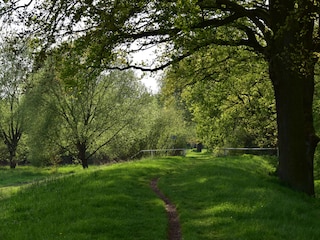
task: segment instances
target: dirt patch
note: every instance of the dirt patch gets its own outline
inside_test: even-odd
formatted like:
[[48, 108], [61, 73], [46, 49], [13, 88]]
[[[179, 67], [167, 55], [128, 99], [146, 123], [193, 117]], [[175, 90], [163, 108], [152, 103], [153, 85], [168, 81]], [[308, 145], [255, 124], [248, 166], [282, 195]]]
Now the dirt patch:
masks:
[[167, 214], [168, 218], [168, 239], [171, 240], [180, 240], [182, 239], [180, 222], [179, 223], [179, 218], [177, 210], [175, 206], [160, 190], [157, 185], [158, 181], [158, 179], [153, 179], [150, 184], [150, 185], [153, 190], [158, 196], [158, 197], [164, 201]]

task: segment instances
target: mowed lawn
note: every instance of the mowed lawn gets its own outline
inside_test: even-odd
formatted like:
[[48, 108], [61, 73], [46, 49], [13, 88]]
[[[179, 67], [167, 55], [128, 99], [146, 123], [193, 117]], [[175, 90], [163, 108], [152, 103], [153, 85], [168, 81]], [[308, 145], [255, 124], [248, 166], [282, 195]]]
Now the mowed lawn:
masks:
[[159, 178], [159, 187], [176, 205], [179, 212], [183, 238], [187, 240], [210, 239], [242, 239], [246, 240], [271, 239], [305, 240], [320, 239], [320, 199], [306, 196], [282, 186], [271, 173], [274, 169], [266, 158], [246, 155], [244, 156], [215, 158], [208, 154], [191, 153], [185, 157], [168, 157], [148, 159], [98, 167], [94, 167], [84, 170], [77, 166], [62, 167], [57, 169], [38, 169], [30, 167], [19, 167], [14, 170], [0, 168], [0, 240], [43, 240], [70, 239], [78, 240], [99, 239], [108, 240], [121, 239], [158, 240], [167, 239], [167, 218], [163, 203], [150, 188], [150, 181], [155, 178]]

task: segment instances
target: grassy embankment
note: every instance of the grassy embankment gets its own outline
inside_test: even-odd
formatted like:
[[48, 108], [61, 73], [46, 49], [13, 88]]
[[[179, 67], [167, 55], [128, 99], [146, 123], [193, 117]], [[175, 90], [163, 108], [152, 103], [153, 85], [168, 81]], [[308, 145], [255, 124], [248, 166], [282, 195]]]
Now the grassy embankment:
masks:
[[[150, 179], [160, 177], [159, 185], [162, 190], [176, 205], [180, 215], [183, 239], [187, 240], [210, 239], [243, 239], [247, 240], [266, 239], [295, 239], [320, 239], [319, 221], [320, 213], [320, 198], [311, 198], [282, 186], [275, 177], [268, 175], [273, 169], [267, 161], [259, 157], [244, 156], [240, 157], [216, 158], [203, 154], [192, 154], [185, 158], [177, 157], [157, 158], [100, 167], [94, 167], [85, 171], [78, 167], [63, 167], [54, 171], [50, 169], [18, 168], [12, 171], [8, 169], [0, 169], [0, 240], [39, 240], [74, 239], [78, 240], [97, 239], [146, 239], [161, 240], [166, 239], [167, 220], [162, 201], [158, 199], [149, 186]], [[35, 182], [23, 187], [19, 186], [30, 181]]]

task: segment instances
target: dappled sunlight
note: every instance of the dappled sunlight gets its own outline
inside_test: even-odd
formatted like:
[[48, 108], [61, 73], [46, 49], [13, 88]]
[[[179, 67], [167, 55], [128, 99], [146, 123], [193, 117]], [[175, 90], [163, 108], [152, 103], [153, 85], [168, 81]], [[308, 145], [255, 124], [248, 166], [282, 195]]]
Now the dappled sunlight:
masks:
[[[161, 186], [165, 189], [166, 194], [177, 203], [181, 218], [182, 227], [185, 235], [190, 237], [186, 239], [281, 239], [294, 239], [297, 232], [304, 233], [310, 226], [313, 230], [309, 233], [311, 236], [317, 233], [315, 219], [320, 214], [319, 201], [312, 204], [313, 200], [300, 193], [295, 192], [280, 184], [274, 176], [269, 176], [269, 172], [272, 167], [262, 157], [240, 156], [228, 158], [212, 158], [208, 160], [200, 161], [192, 167], [187, 167], [184, 171], [163, 178]], [[294, 226], [298, 223], [305, 222], [298, 230]], [[312, 220], [306, 218], [312, 214]], [[306, 200], [296, 200], [301, 197]], [[284, 230], [291, 232], [285, 234]], [[313, 204], [317, 206], [315, 211]]]
[[[163, 204], [152, 191], [148, 182], [155, 176], [159, 177], [174, 171], [174, 167], [179, 158], [172, 160], [165, 159], [151, 160], [143, 160], [136, 162], [121, 163], [92, 170], [84, 170], [66, 177], [33, 185], [7, 201], [13, 201], [9, 208], [5, 210], [6, 203], [1, 200], [0, 207], [3, 213], [0, 221], [7, 223], [1, 227], [0, 239], [9, 239], [2, 236], [11, 236], [10, 226], [19, 223], [15, 230], [15, 236], [27, 236], [32, 234], [33, 239], [55, 239], [57, 235], [67, 239], [90, 239], [103, 235], [103, 239], [149, 239], [152, 234], [157, 239], [164, 239], [166, 235], [166, 224], [167, 220]], [[31, 217], [42, 219], [40, 221], [25, 221]], [[13, 237], [10, 239], [19, 239], [19, 237]], [[25, 225], [26, 229], [21, 225]]]
[[[158, 239], [166, 239], [167, 219], [164, 204], [152, 190], [150, 184], [151, 179], [159, 178], [158, 187], [175, 205], [179, 214], [184, 239], [247, 239], [294, 239], [299, 232], [311, 236], [319, 233], [315, 220], [320, 214], [320, 204], [318, 199], [314, 199], [293, 191], [280, 184], [276, 177], [269, 175], [268, 169], [272, 168], [264, 158], [248, 156], [214, 158], [208, 153], [192, 153], [190, 157], [166, 157], [128, 162], [84, 170], [46, 181], [41, 181], [5, 198], [0, 198], [1, 222], [5, 222], [0, 228], [0, 239], [23, 239], [16, 236], [33, 236], [34, 240], [55, 239], [57, 235], [67, 239], [150, 239], [151, 235]], [[319, 189], [319, 181], [315, 186]], [[14, 227], [15, 232], [9, 231]]]
[[201, 215], [209, 215], [213, 217], [228, 217], [232, 218], [239, 214], [245, 213], [250, 214], [252, 214], [254, 209], [254, 206], [250, 205], [244, 205], [240, 203], [230, 202], [223, 202], [219, 204], [217, 204], [209, 208], [204, 209], [201, 213]]
[[20, 186], [12, 186], [8, 187], [1, 187], [0, 190], [0, 200], [7, 198], [18, 192], [21, 188]]
[[196, 180], [196, 182], [201, 183], [205, 183], [207, 180], [207, 178], [203, 177], [199, 178]]

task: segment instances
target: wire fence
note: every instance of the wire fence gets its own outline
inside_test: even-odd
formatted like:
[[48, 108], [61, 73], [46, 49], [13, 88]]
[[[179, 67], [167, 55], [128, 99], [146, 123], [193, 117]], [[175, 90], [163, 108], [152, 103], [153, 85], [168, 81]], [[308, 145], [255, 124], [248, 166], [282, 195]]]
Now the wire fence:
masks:
[[[222, 156], [232, 155], [240, 153], [254, 154], [258, 154], [261, 155], [263, 154], [268, 155], [276, 155], [277, 157], [279, 156], [279, 152], [278, 148], [219, 148], [215, 151], [217, 151], [218, 155], [224, 155]], [[221, 154], [222, 153], [224, 154]]]
[[[219, 156], [224, 156], [242, 154], [266, 155], [273, 155], [278, 157], [279, 153], [278, 148], [233, 148], [229, 147], [231, 148], [218, 148], [214, 150], [215, 154]], [[147, 157], [164, 156], [186, 156], [188, 148], [173, 148], [171, 149], [150, 149], [142, 150], [135, 154], [135, 155], [131, 157], [132, 159], [137, 158]]]
[[145, 156], [145, 155], [153, 157], [156, 156], [161, 156], [165, 155], [170, 156], [186, 156], [187, 150], [186, 148], [175, 148], [171, 149], [154, 149], [142, 150], [138, 152], [138, 153], [131, 157], [132, 158], [136, 158]]

